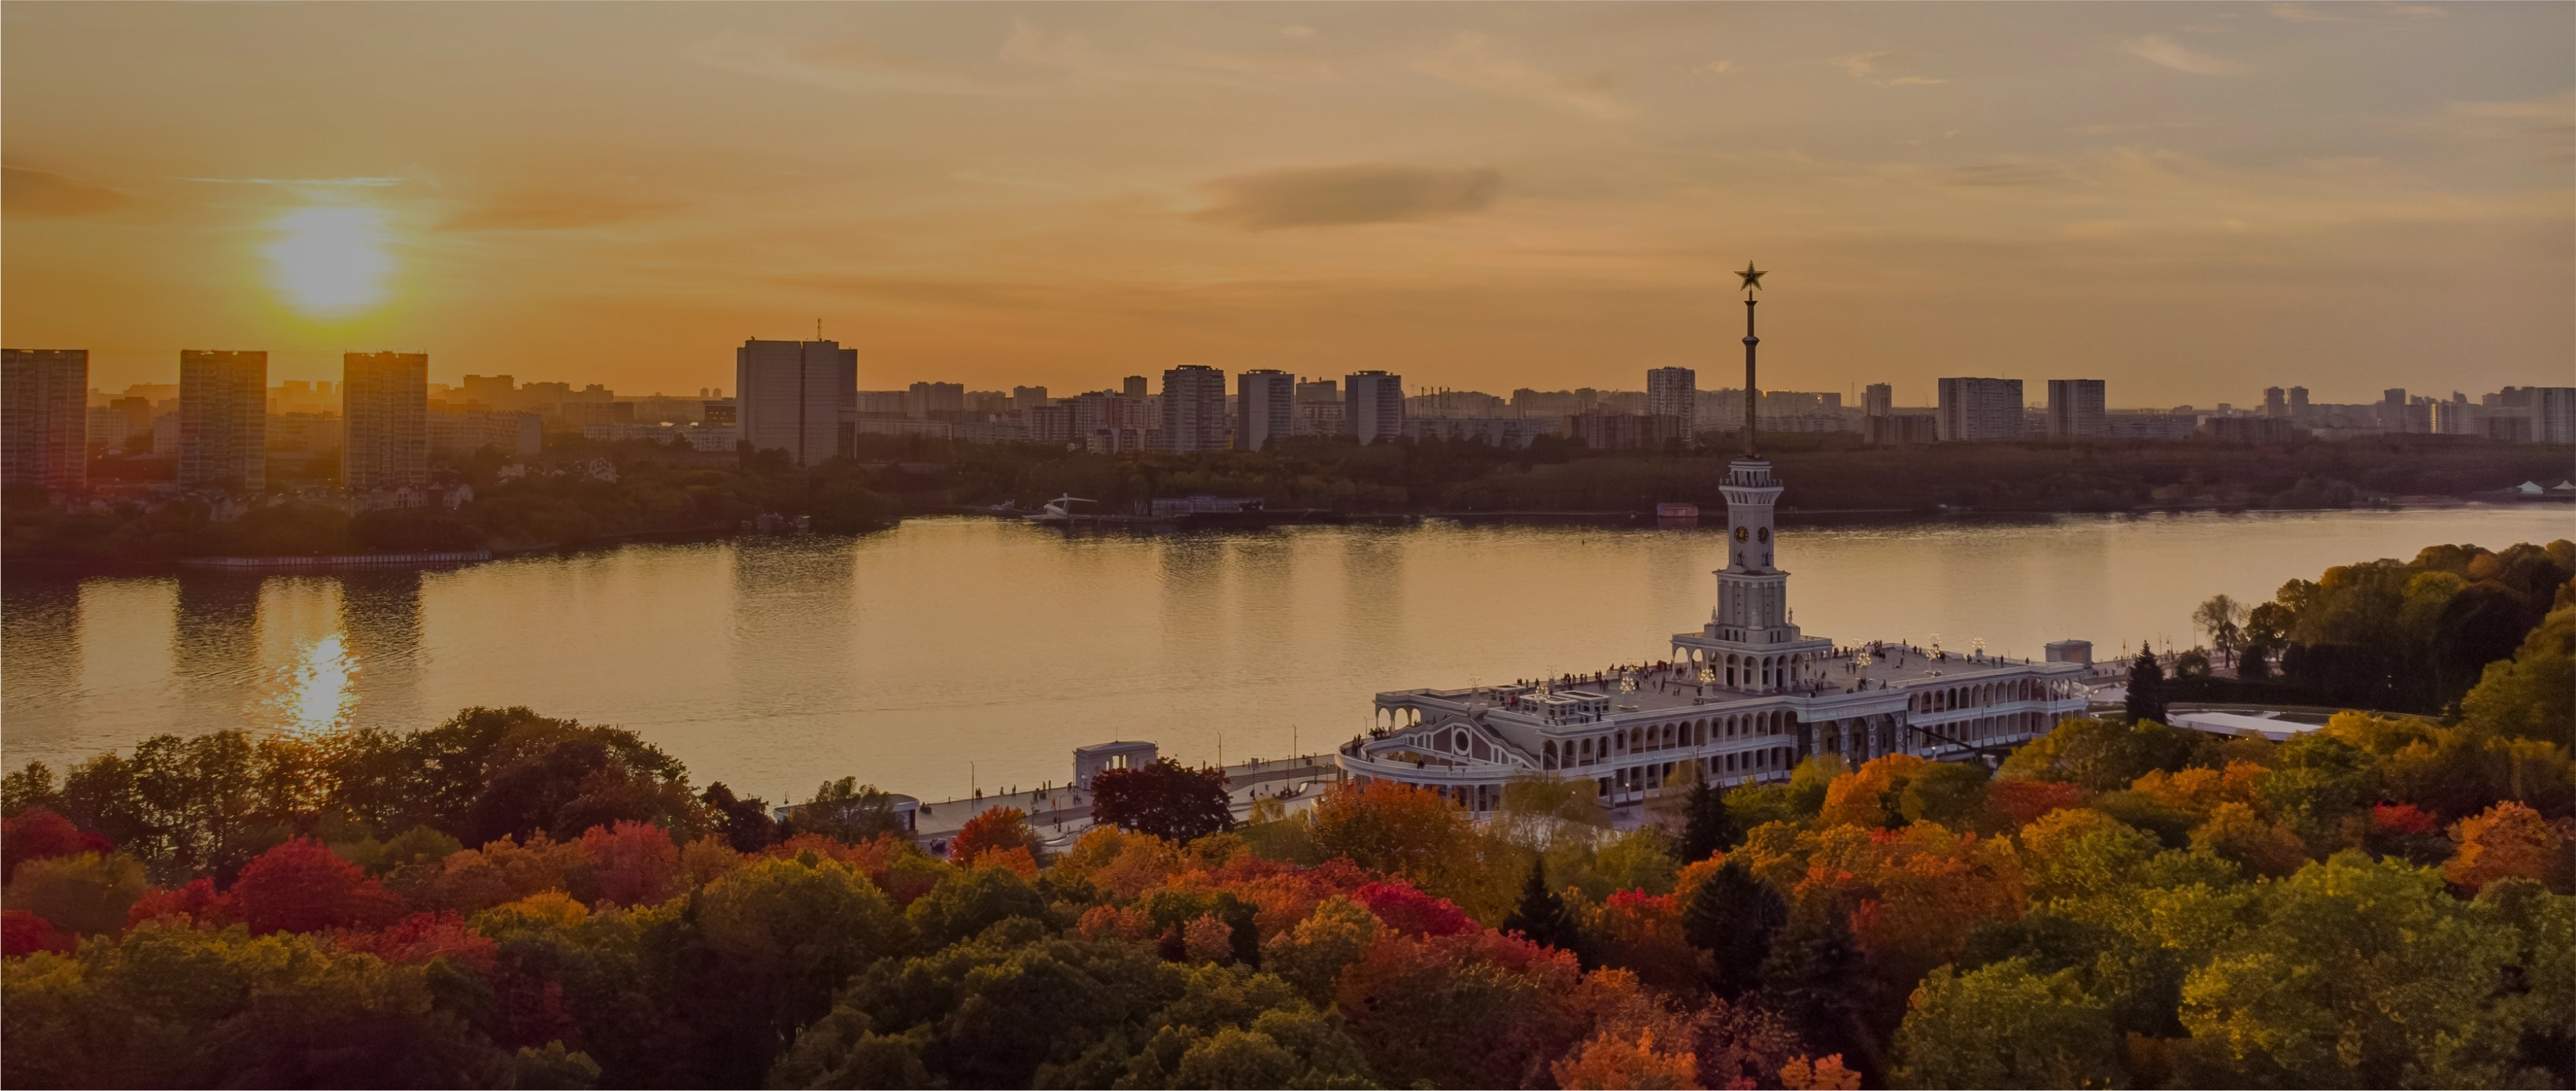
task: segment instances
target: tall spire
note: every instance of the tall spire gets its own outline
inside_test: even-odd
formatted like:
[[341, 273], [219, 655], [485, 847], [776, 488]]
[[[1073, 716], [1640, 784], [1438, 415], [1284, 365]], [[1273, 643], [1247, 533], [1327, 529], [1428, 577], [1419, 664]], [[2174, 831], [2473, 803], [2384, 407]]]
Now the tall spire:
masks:
[[1744, 455], [1748, 458], [1757, 457], [1755, 438], [1759, 395], [1756, 370], [1756, 349], [1759, 340], [1755, 333], [1754, 309], [1757, 303], [1752, 293], [1760, 288], [1760, 278], [1766, 274], [1748, 261], [1747, 269], [1736, 274], [1743, 280], [1741, 287], [1746, 293], [1747, 331], [1743, 341], [1745, 348], [1744, 421]]

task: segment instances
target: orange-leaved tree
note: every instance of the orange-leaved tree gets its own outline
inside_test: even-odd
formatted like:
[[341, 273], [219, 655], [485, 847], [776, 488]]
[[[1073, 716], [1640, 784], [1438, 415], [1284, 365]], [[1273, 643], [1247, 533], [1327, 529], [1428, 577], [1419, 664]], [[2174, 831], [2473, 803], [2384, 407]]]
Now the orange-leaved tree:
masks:
[[2521, 802], [2505, 801], [2453, 825], [2452, 836], [2460, 848], [2444, 868], [2444, 879], [2473, 891], [2482, 891], [2491, 883], [2510, 876], [2528, 877], [2559, 893], [2570, 892], [2570, 860], [2571, 823], [2565, 818], [2553, 823]]
[[972, 817], [952, 840], [948, 859], [961, 864], [971, 864], [986, 852], [1025, 849], [1034, 854], [1038, 841], [1028, 826], [1026, 813], [1017, 808], [1004, 806], [988, 810]]

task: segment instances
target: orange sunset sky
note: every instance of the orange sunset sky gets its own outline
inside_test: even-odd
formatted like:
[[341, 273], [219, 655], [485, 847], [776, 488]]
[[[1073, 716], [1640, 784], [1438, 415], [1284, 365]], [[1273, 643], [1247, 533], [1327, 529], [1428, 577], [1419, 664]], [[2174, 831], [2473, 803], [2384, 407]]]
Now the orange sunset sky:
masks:
[[1928, 404], [1934, 376], [2106, 377], [2114, 406], [2259, 402], [2261, 386], [2303, 384], [2328, 403], [2571, 380], [2576, 353], [2576, 12], [2569, 4], [1569, 5], [67, 4], [14, 1], [0, 10], [6, 344], [92, 349], [93, 386], [174, 381], [180, 348], [268, 348], [273, 379], [336, 378], [342, 350], [428, 350], [435, 382], [472, 372], [676, 392], [731, 385], [734, 344], [824, 332], [860, 349], [863, 388], [950, 379], [981, 389], [1040, 382], [1064, 394], [1186, 362], [1328, 374], [1389, 367], [1416, 386], [1641, 388], [1644, 367], [1697, 365], [1704, 388], [1739, 382], [1741, 313], [1729, 268], [1766, 267], [1765, 386], [1826, 391], [1889, 380], [1902, 404]]

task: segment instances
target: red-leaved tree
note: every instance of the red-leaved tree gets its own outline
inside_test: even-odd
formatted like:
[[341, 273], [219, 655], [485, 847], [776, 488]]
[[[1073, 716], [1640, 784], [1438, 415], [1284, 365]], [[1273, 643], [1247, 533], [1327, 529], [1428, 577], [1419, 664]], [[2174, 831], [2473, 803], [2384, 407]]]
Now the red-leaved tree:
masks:
[[1449, 901], [1423, 893], [1407, 882], [1399, 878], [1366, 884], [1353, 893], [1351, 897], [1389, 926], [1401, 932], [1418, 936], [1444, 936], [1479, 930], [1478, 926], [1458, 907]]
[[298, 837], [267, 851], [247, 865], [228, 892], [242, 919], [256, 935], [280, 931], [311, 932], [337, 927], [376, 928], [401, 917], [406, 909], [401, 900], [351, 862], [341, 858], [316, 841]]
[[681, 852], [666, 829], [651, 823], [628, 820], [609, 826], [593, 826], [584, 833], [579, 843], [594, 865], [593, 880], [600, 898], [622, 905], [654, 905], [666, 900], [676, 892]]
[[37, 808], [0, 822], [0, 885], [13, 878], [19, 865], [29, 860], [93, 853], [105, 854], [114, 850], [112, 844], [105, 837], [78, 829], [72, 822], [53, 811]]
[[51, 923], [29, 911], [16, 909], [0, 911], [0, 957], [14, 958], [42, 951], [69, 953], [74, 949], [76, 937], [56, 929]]

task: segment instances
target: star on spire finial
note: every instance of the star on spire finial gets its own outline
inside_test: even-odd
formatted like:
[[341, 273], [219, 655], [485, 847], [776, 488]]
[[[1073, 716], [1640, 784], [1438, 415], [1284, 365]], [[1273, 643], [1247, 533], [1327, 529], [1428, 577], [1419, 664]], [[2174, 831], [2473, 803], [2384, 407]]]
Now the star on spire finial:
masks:
[[1765, 275], [1767, 271], [1757, 270], [1752, 263], [1748, 262], [1747, 269], [1736, 274], [1742, 279], [1742, 289], [1748, 291], [1759, 289], [1761, 277]]

